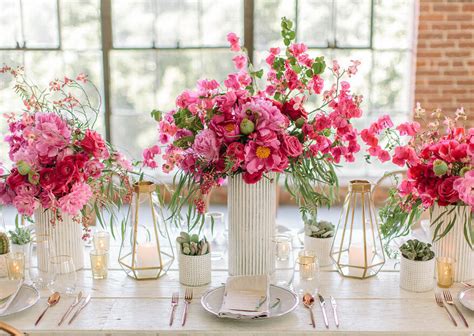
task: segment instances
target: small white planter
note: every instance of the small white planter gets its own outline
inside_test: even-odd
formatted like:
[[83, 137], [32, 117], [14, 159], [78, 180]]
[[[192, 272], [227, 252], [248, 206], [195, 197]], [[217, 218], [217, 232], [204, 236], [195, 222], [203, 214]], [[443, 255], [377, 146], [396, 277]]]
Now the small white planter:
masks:
[[427, 261], [415, 261], [405, 258], [402, 254], [400, 264], [400, 288], [413, 292], [425, 292], [433, 289], [434, 283], [435, 257]]
[[211, 252], [204, 255], [193, 256], [185, 255], [178, 251], [179, 273], [179, 279], [180, 283], [186, 286], [202, 286], [207, 284], [211, 282]]
[[318, 259], [320, 266], [328, 266], [333, 264], [333, 260], [330, 256], [331, 248], [334, 237], [326, 238], [315, 238], [308, 236], [305, 233], [304, 238], [304, 246], [305, 250], [313, 251]]

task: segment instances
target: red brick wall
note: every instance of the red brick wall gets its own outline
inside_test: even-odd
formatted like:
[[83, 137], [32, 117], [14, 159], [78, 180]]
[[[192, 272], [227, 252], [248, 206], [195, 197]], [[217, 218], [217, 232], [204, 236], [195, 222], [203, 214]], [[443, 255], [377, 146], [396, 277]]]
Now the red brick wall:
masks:
[[419, 0], [419, 22], [416, 57], [415, 102], [420, 102], [427, 111], [440, 107], [447, 114], [453, 114], [457, 107], [463, 106], [468, 116], [470, 126], [474, 126], [474, 0]]

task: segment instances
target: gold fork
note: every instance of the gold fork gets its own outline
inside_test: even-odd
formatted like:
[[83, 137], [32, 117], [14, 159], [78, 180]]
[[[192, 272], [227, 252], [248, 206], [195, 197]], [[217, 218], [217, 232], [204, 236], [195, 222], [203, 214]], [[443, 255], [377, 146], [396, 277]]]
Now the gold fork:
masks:
[[454, 325], [457, 326], [457, 324], [454, 318], [451, 314], [447, 307], [446, 306], [443, 301], [440, 293], [435, 293], [435, 297], [437, 305], [440, 307], [444, 307]]
[[174, 316], [176, 308], [178, 304], [179, 297], [179, 293], [178, 292], [174, 292], [172, 295], [171, 304], [172, 308], [170, 318], [169, 325], [172, 326], [174, 320]]
[[188, 307], [192, 300], [193, 296], [193, 290], [189, 288], [187, 288], [185, 292], [185, 307], [182, 318], [182, 326], [184, 326], [186, 322]]
[[452, 296], [449, 290], [444, 290], [443, 293], [443, 295], [447, 304], [453, 306], [456, 310], [459, 316], [462, 320], [464, 322], [465, 326], [469, 328], [469, 326], [467, 321], [465, 318], [462, 313], [455, 304], [453, 300]]

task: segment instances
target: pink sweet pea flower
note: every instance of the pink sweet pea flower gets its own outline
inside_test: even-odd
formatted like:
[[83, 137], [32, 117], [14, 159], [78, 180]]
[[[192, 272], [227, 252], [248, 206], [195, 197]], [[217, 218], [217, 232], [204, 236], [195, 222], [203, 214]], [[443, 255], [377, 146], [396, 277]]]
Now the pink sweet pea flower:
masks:
[[231, 50], [237, 52], [241, 50], [239, 43], [240, 38], [234, 33], [232, 32], [227, 34], [227, 40], [230, 44], [231, 46]]
[[244, 69], [247, 65], [247, 57], [244, 55], [237, 55], [233, 57], [232, 60], [233, 61], [236, 68], [236, 69], [240, 70]]
[[421, 126], [420, 125], [418, 122], [407, 122], [400, 124], [396, 129], [399, 131], [400, 135], [404, 135], [413, 136], [419, 131]]
[[403, 167], [406, 164], [412, 166], [418, 163], [419, 159], [414, 149], [408, 146], [399, 146], [395, 148], [395, 152], [391, 161], [395, 164]]
[[161, 154], [161, 150], [159, 146], [158, 145], [154, 145], [153, 147], [147, 148], [143, 151], [144, 165], [151, 168], [156, 168], [157, 164], [154, 158], [155, 158], [156, 155]]

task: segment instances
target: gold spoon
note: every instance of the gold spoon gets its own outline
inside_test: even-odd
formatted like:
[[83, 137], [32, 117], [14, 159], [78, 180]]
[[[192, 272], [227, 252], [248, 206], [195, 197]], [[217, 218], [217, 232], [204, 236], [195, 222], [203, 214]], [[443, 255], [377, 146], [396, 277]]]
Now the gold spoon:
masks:
[[35, 326], [37, 326], [40, 321], [45, 314], [47, 310], [51, 307], [55, 305], [59, 302], [60, 298], [60, 294], [58, 292], [54, 292], [48, 299], [46, 308], [38, 318], [36, 322], [35, 321]]
[[313, 312], [312, 308], [314, 304], [315, 300], [313, 296], [311, 294], [307, 293], [303, 295], [303, 303], [305, 307], [309, 309], [313, 328], [315, 328], [315, 321]]

